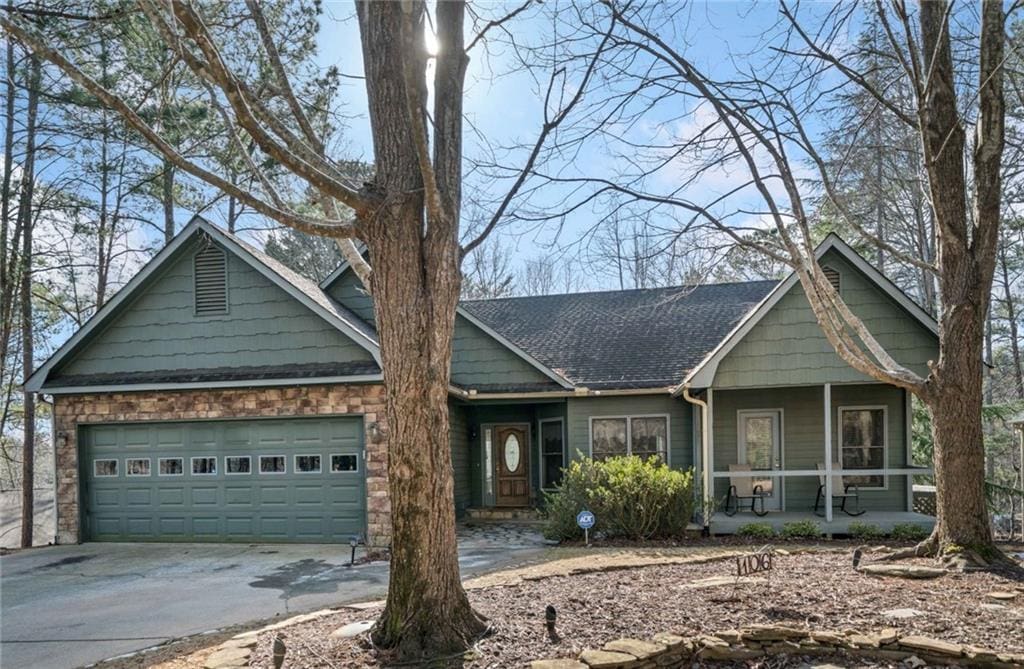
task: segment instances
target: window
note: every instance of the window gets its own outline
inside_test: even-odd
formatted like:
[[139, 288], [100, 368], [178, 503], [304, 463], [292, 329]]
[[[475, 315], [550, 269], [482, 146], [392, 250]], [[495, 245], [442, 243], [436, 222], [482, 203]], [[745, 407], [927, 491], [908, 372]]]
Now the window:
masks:
[[118, 461], [115, 459], [98, 459], [94, 461], [94, 477], [116, 477], [118, 474]]
[[601, 459], [608, 457], [628, 454], [628, 441], [627, 437], [628, 418], [593, 418], [591, 425], [592, 449], [592, 458]]
[[295, 472], [300, 473], [321, 473], [321, 455], [295, 455]]
[[202, 457], [195, 457], [191, 458], [191, 470], [193, 475], [215, 475], [217, 472], [217, 458], [204, 456]]
[[247, 474], [251, 473], [251, 460], [250, 456], [227, 456], [225, 459], [225, 473], [230, 475], [235, 474]]
[[631, 435], [631, 454], [646, 458], [656, 456], [664, 460], [666, 451], [667, 435], [667, 419], [663, 417], [639, 417], [630, 419]]
[[151, 476], [151, 462], [149, 458], [130, 458], [126, 460], [126, 475], [130, 477], [139, 476]]
[[[848, 407], [839, 409], [840, 439], [840, 463], [843, 469], [883, 469], [887, 461], [887, 444], [886, 435], [887, 421], [886, 408], [882, 406], [875, 407]], [[854, 484], [862, 488], [885, 488], [887, 484], [885, 475], [867, 475], [863, 476], [844, 476], [845, 484]]]
[[822, 267], [822, 271], [825, 277], [836, 291], [839, 292], [841, 288], [841, 276], [838, 270], [831, 267]]
[[224, 250], [211, 243], [197, 252], [194, 258], [194, 289], [195, 315], [215, 315], [228, 313], [226, 255]]
[[285, 473], [286, 470], [285, 459], [284, 455], [278, 456], [260, 456], [260, 474], [266, 474]]
[[651, 416], [597, 417], [591, 419], [591, 454], [594, 459], [601, 459], [613, 456], [636, 455], [645, 458], [655, 456], [667, 462], [668, 446], [668, 416]]
[[543, 489], [552, 489], [560, 485], [562, 478], [562, 470], [565, 464], [564, 457], [563, 423], [561, 419], [549, 419], [540, 421], [541, 447], [541, 461], [542, 467], [541, 480]]
[[333, 454], [331, 457], [331, 472], [354, 472], [358, 471], [358, 456], [354, 454]]
[[158, 475], [163, 476], [179, 476], [183, 475], [183, 459], [179, 457], [174, 457], [172, 458], [159, 458], [158, 463]]

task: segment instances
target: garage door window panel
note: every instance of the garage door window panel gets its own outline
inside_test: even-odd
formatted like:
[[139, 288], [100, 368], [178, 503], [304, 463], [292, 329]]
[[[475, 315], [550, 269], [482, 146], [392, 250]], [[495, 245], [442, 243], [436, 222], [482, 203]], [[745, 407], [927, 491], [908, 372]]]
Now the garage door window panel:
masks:
[[358, 456], [354, 454], [331, 454], [331, 473], [351, 473], [358, 472]]
[[151, 460], [148, 458], [130, 458], [126, 460], [126, 475], [129, 477], [147, 477], [151, 475]]
[[93, 461], [93, 468], [94, 476], [98, 478], [109, 478], [118, 476], [118, 460], [114, 459], [97, 459]]
[[284, 455], [275, 455], [271, 456], [260, 456], [260, 474], [282, 474], [286, 473], [286, 459]]
[[211, 476], [217, 474], [217, 458], [209, 456], [191, 457], [191, 471], [193, 475], [200, 476]]
[[158, 476], [183, 476], [183, 459], [179, 457], [175, 457], [173, 458], [159, 458], [158, 463]]
[[246, 475], [251, 473], [251, 456], [227, 456], [225, 459], [225, 473], [229, 475]]
[[320, 455], [296, 455], [295, 460], [294, 471], [301, 474], [314, 473], [321, 473], [322, 469]]

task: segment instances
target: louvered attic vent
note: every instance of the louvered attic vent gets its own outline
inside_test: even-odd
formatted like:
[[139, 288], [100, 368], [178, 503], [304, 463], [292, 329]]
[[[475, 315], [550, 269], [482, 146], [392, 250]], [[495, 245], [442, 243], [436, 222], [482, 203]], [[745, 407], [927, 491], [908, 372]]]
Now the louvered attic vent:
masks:
[[841, 280], [840, 273], [835, 269], [831, 267], [823, 267], [822, 270], [823, 274], [837, 292], [839, 292], [841, 287]]
[[226, 256], [225, 251], [211, 244], [196, 253], [194, 257], [194, 281], [195, 315], [207, 315], [226, 314], [228, 310], [227, 292]]

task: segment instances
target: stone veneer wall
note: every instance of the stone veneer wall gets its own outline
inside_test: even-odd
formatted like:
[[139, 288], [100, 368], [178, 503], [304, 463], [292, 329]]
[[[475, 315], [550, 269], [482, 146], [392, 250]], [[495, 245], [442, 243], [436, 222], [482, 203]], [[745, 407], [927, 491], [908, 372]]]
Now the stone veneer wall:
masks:
[[376, 435], [387, 435], [384, 413], [384, 387], [379, 384], [360, 385], [319, 385], [279, 388], [238, 388], [180, 391], [154, 391], [54, 396], [54, 416], [57, 439], [56, 456], [57, 543], [76, 543], [80, 541], [79, 478], [77, 434], [80, 425], [120, 422], [283, 417], [355, 414], [364, 416], [366, 458], [365, 463], [368, 519], [367, 544], [376, 547], [389, 546], [391, 536], [390, 503], [388, 496], [386, 439], [378, 436], [376, 443], [369, 431], [371, 424], [378, 424]]

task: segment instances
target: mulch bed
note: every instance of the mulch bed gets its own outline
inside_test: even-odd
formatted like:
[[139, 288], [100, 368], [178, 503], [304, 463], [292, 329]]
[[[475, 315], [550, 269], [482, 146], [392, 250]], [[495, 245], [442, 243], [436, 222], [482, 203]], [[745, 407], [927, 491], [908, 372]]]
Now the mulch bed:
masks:
[[[650, 566], [606, 572], [554, 577], [470, 591], [469, 595], [475, 609], [490, 619], [495, 633], [480, 641], [459, 667], [523, 667], [532, 660], [547, 657], [573, 657], [586, 648], [597, 648], [618, 637], [647, 638], [662, 630], [686, 636], [735, 628], [754, 623], [774, 623], [830, 630], [874, 631], [889, 627], [949, 641], [1007, 651], [1024, 651], [1024, 579], [990, 573], [949, 574], [934, 580], [881, 579], [854, 572], [847, 552], [777, 555], [771, 581], [697, 588], [685, 584], [713, 577], [731, 577], [736, 571], [733, 559], [700, 564]], [[344, 610], [315, 621], [280, 630], [288, 650], [284, 667], [363, 667], [388, 666], [388, 656], [370, 647], [366, 634], [350, 639], [329, 640], [329, 634], [346, 623], [370, 619], [379, 611]], [[262, 635], [252, 658], [252, 667], [271, 667], [270, 647], [275, 632]], [[550, 642], [544, 628], [544, 607], [550, 603], [557, 609], [560, 643]], [[1016, 600], [1000, 602], [1006, 608], [996, 609], [987, 594], [994, 591], [1018, 592]], [[907, 619], [888, 619], [882, 612], [891, 609], [917, 609], [923, 614]], [[796, 666], [798, 658], [774, 659], [759, 666]], [[841, 656], [831, 661], [847, 664]]]

